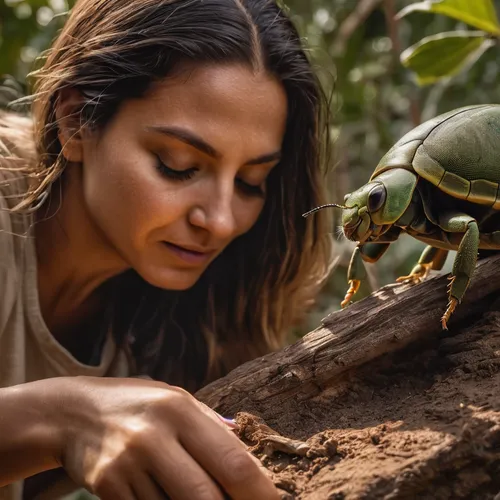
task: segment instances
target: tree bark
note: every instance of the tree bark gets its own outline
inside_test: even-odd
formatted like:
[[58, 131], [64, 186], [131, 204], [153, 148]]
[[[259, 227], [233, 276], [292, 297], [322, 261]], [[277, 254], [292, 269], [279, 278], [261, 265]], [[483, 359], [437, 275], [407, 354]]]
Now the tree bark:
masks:
[[285, 412], [295, 411], [300, 403], [309, 400], [322, 393], [332, 382], [340, 380], [345, 374], [384, 354], [396, 351], [419, 339], [454, 335], [459, 330], [489, 309], [500, 294], [500, 255], [479, 261], [463, 301], [457, 308], [448, 324], [449, 332], [441, 330], [440, 319], [446, 307], [448, 276], [444, 275], [432, 277], [417, 285], [388, 285], [343, 310], [336, 311], [324, 318], [320, 326], [295, 343], [281, 350], [251, 361], [237, 368], [224, 377], [206, 386], [196, 393], [196, 397], [217, 411], [227, 416], [233, 416], [238, 412], [249, 412], [270, 422], [278, 420]]

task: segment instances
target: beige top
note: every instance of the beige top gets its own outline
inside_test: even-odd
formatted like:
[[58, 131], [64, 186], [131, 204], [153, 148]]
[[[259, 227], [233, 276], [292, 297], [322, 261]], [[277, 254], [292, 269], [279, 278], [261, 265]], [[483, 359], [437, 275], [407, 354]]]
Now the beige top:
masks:
[[[12, 195], [22, 180], [16, 179], [7, 186], [2, 181], [7, 174], [0, 172], [0, 388], [52, 377], [65, 376], [128, 376], [128, 367], [126, 357], [122, 350], [117, 350], [110, 332], [106, 337], [100, 357], [95, 366], [83, 364], [75, 358], [55, 340], [45, 324], [39, 307], [37, 281], [37, 266], [35, 248], [31, 230], [31, 217], [15, 215], [5, 211], [6, 207], [15, 204]], [[21, 500], [23, 483], [19, 482], [0, 489], [0, 500]], [[53, 500], [60, 497], [53, 492], [43, 497]]]

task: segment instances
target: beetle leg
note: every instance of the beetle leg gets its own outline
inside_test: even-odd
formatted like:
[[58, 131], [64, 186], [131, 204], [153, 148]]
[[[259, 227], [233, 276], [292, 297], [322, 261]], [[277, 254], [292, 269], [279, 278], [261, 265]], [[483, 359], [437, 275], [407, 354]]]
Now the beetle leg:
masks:
[[412, 270], [409, 275], [397, 278], [396, 282], [411, 282], [415, 284], [420, 282], [427, 277], [431, 270], [441, 270], [444, 265], [448, 254], [448, 250], [438, 248], [427, 245], [421, 255], [416, 266]]
[[348, 269], [348, 278], [349, 288], [341, 305], [342, 309], [348, 304], [359, 289], [362, 280], [366, 279], [366, 270], [362, 261], [373, 263], [380, 259], [381, 257], [389, 247], [391, 243], [364, 243], [366, 244], [356, 246], [353, 252]]
[[360, 286], [362, 279], [366, 277], [366, 271], [362, 261], [361, 246], [356, 246], [352, 254], [348, 269], [348, 280], [349, 288], [345, 295], [344, 299], [341, 303], [341, 308], [343, 308], [350, 302], [352, 298], [358, 290]]
[[476, 265], [479, 243], [479, 229], [476, 220], [471, 216], [461, 213], [454, 213], [450, 214], [444, 214], [439, 217], [439, 225], [443, 230], [453, 233], [465, 233], [459, 245], [454, 262], [450, 279], [449, 292], [449, 302], [446, 310], [441, 320], [442, 328], [447, 330], [447, 322], [457, 306], [461, 301], [465, 293]]

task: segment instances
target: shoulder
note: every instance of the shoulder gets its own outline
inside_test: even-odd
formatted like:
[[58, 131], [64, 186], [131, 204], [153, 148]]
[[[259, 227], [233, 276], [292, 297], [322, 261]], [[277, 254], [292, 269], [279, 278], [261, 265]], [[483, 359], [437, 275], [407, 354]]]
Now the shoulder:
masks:
[[31, 121], [27, 118], [3, 112], [0, 112], [0, 336], [3, 323], [11, 308], [16, 297], [22, 274], [21, 266], [24, 259], [23, 249], [28, 237], [31, 221], [30, 217], [26, 215], [12, 212], [12, 208], [22, 199], [28, 187], [27, 169], [34, 160], [34, 142], [31, 135]]
[[33, 122], [30, 117], [6, 111], [0, 110], [0, 161], [4, 162], [34, 162], [36, 158], [36, 151], [33, 130]]
[[9, 196], [6, 192], [2, 182], [4, 177], [0, 170], [0, 338], [5, 327], [5, 323], [8, 319], [14, 306], [20, 281], [19, 254], [16, 258], [16, 243], [14, 215], [12, 215], [8, 209]]
[[33, 121], [28, 117], [0, 110], [0, 229], [7, 229], [6, 225], [11, 224], [15, 216], [8, 212], [17, 205], [22, 197], [24, 197], [28, 189], [29, 181], [29, 175], [36, 166], [36, 150], [33, 132]]

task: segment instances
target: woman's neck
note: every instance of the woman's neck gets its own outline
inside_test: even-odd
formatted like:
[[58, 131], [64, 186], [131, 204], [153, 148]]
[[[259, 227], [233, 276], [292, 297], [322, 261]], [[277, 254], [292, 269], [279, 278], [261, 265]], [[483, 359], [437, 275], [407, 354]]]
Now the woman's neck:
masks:
[[99, 232], [88, 213], [84, 202], [81, 169], [76, 165], [69, 165], [59, 184], [53, 186], [50, 202], [47, 209], [41, 208], [35, 228], [35, 234], [38, 268], [38, 288], [41, 311], [47, 325], [57, 339], [69, 336], [91, 317], [100, 312], [104, 305], [105, 285], [111, 278], [127, 270], [127, 264]]

